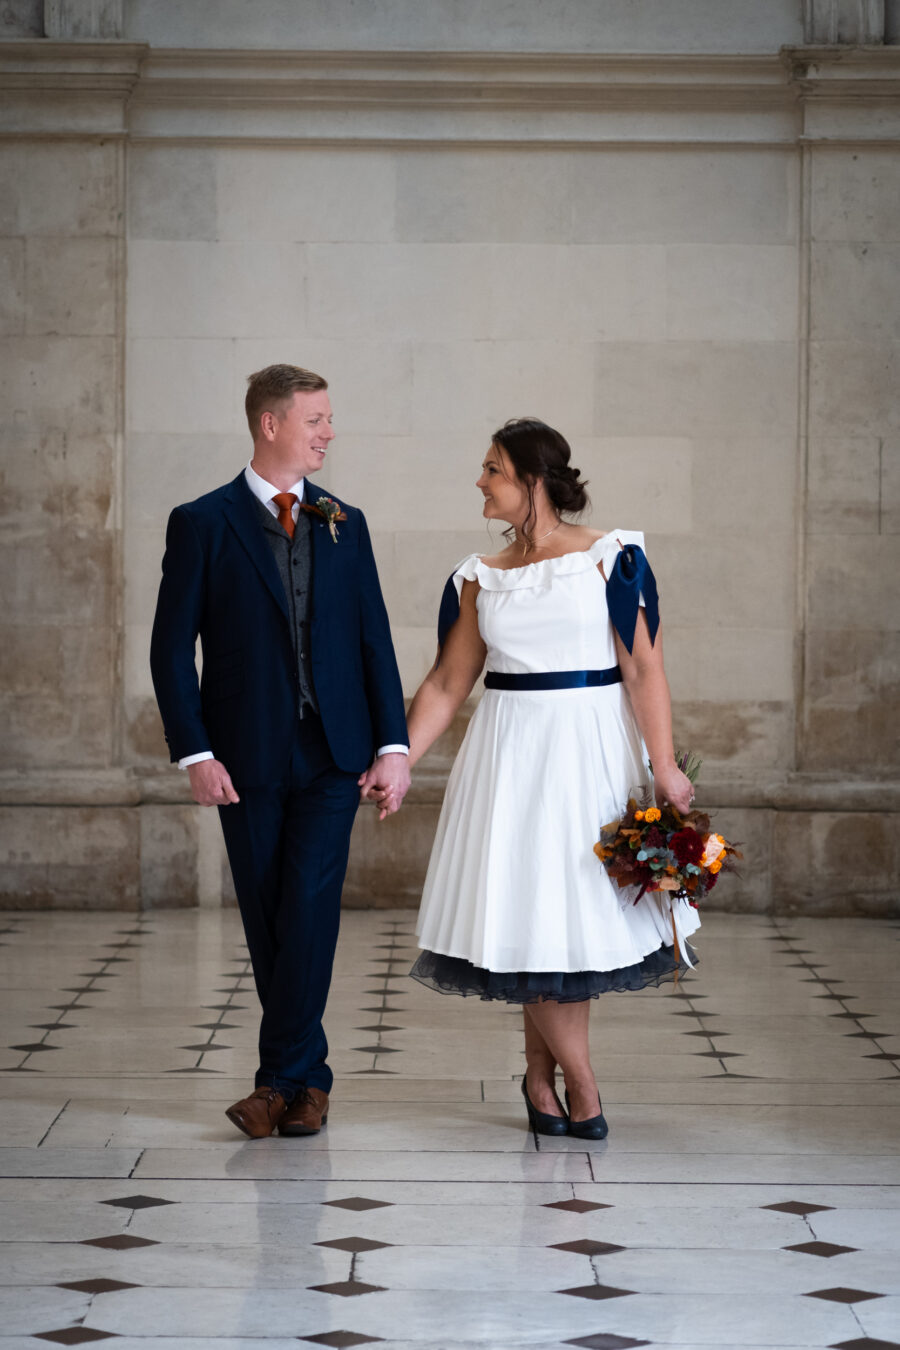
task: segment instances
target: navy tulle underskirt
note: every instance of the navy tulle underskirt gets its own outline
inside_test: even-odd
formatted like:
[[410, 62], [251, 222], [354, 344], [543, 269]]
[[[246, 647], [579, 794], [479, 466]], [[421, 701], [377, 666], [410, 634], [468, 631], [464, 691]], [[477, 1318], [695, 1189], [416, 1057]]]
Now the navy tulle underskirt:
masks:
[[[466, 960], [423, 950], [410, 971], [410, 975], [422, 984], [439, 992], [519, 1004], [535, 1002], [544, 999], [562, 1002], [579, 1002], [609, 992], [635, 991], [674, 980], [676, 968], [680, 976], [690, 970], [683, 957], [676, 963], [673, 947], [662, 945], [635, 965], [607, 971], [553, 972], [494, 972], [475, 966]], [[692, 947], [688, 947], [688, 955], [695, 966], [698, 960]]]

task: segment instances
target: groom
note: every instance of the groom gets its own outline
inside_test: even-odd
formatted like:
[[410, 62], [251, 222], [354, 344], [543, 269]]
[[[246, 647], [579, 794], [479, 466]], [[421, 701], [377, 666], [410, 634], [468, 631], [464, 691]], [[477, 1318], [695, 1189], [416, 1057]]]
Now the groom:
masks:
[[[151, 672], [172, 760], [189, 773], [195, 802], [218, 806], [262, 1011], [255, 1090], [225, 1112], [235, 1125], [251, 1138], [316, 1133], [326, 1121], [332, 1079], [322, 1021], [330, 983], [351, 829], [361, 795], [377, 786], [384, 811], [397, 810], [409, 785], [407, 734], [401, 686], [366, 523], [361, 511], [331, 498], [307, 481], [323, 464], [334, 433], [326, 380], [302, 368], [275, 364], [249, 377], [245, 406], [253, 443], [252, 462], [229, 484], [175, 509], [170, 517], [151, 647]], [[194, 654], [198, 635], [203, 648], [202, 678], [198, 681]]]

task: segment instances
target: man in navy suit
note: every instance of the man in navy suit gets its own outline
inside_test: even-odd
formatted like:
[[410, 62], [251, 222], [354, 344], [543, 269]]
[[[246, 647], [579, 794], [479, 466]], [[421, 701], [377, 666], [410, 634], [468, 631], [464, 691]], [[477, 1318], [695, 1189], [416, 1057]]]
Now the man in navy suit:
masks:
[[[307, 477], [322, 467], [335, 432], [324, 378], [294, 366], [276, 364], [249, 377], [246, 406], [254, 457], [234, 481], [171, 512], [151, 646], [151, 672], [172, 760], [189, 773], [195, 802], [218, 806], [262, 1011], [255, 1090], [225, 1113], [251, 1138], [316, 1133], [326, 1121], [332, 1080], [322, 1022], [331, 976], [351, 829], [361, 793], [378, 798], [384, 815], [399, 808], [409, 784], [407, 734], [401, 685], [366, 522], [361, 512], [313, 487]], [[198, 680], [194, 656], [198, 635], [202, 645], [202, 678]]]

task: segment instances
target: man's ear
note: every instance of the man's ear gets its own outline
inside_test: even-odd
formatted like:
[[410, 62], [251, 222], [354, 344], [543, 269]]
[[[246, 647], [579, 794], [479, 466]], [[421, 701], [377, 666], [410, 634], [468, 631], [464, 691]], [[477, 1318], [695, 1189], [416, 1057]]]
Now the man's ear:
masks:
[[260, 432], [267, 441], [273, 441], [277, 426], [277, 420], [274, 413], [270, 410], [266, 410], [261, 413], [260, 420]]

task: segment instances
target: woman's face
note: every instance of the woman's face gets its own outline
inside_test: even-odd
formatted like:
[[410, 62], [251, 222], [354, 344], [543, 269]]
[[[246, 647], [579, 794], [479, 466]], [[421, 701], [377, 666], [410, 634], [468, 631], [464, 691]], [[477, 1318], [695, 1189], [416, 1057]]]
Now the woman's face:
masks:
[[487, 519], [499, 519], [513, 525], [521, 525], [528, 513], [528, 495], [526, 487], [518, 478], [506, 452], [492, 443], [483, 462], [481, 475], [475, 484], [484, 495], [483, 516]]

